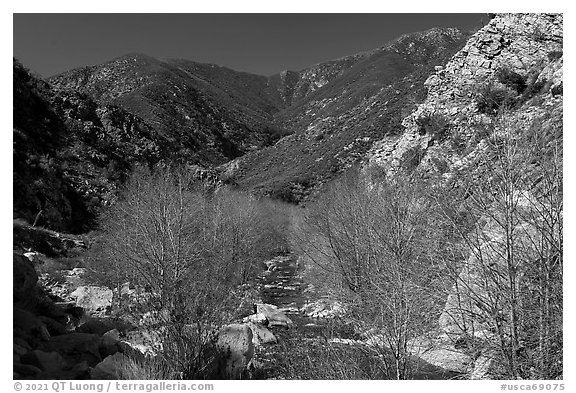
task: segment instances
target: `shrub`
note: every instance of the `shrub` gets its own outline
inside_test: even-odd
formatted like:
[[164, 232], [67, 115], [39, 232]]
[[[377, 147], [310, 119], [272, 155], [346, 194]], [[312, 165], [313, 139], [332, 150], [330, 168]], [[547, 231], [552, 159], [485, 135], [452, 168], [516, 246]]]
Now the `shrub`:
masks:
[[467, 142], [462, 135], [458, 132], [454, 132], [451, 139], [451, 146], [457, 153], [461, 154], [465, 149], [467, 145]]
[[527, 86], [526, 81], [527, 78], [509, 69], [505, 68], [500, 68], [496, 73], [496, 77], [498, 81], [519, 94], [523, 93]]
[[563, 95], [563, 85], [562, 83], [558, 85], [553, 87], [551, 90], [551, 92], [554, 96], [559, 95]]
[[437, 114], [430, 114], [417, 119], [416, 122], [420, 135], [431, 135], [434, 140], [443, 141], [449, 134], [451, 129], [451, 125], [443, 115]]
[[548, 58], [550, 61], [554, 61], [559, 59], [563, 57], [563, 51], [552, 51], [548, 53]]
[[514, 96], [508, 89], [496, 88], [492, 84], [488, 84], [480, 89], [479, 92], [476, 96], [477, 107], [479, 112], [489, 115], [495, 115], [502, 109], [508, 109], [514, 106]]
[[425, 154], [425, 152], [418, 146], [413, 146], [403, 155], [402, 160], [401, 166], [405, 171], [411, 172], [416, 169], [416, 168], [420, 163]]
[[147, 291], [149, 298], [145, 304], [132, 305], [137, 315], [149, 312], [160, 314], [159, 326], [162, 332], [163, 355], [172, 370], [184, 373], [190, 378], [205, 377], [206, 354], [215, 332], [223, 325], [238, 317], [237, 312], [242, 299], [237, 289], [255, 277], [260, 261], [278, 240], [278, 220], [253, 197], [223, 187], [215, 191], [196, 180], [185, 170], [160, 167], [153, 171], [137, 168], [120, 199], [101, 219], [101, 236], [94, 248], [91, 268], [98, 272], [107, 285], [120, 289], [127, 281]]
[[[433, 255], [445, 238], [441, 231], [432, 221], [434, 206], [425, 196], [425, 185], [414, 176], [377, 183], [365, 182], [354, 173], [337, 182], [313, 204], [309, 208], [299, 227], [299, 238], [295, 240], [305, 260], [312, 268], [319, 267], [319, 274], [314, 284], [342, 303], [347, 311], [346, 317], [356, 329], [352, 332], [339, 329], [339, 335], [350, 335], [361, 330], [376, 341], [370, 348], [347, 348], [337, 357], [345, 357], [340, 362], [332, 361], [336, 354], [320, 354], [324, 368], [339, 375], [341, 366], [346, 372], [339, 377], [347, 375], [356, 378], [376, 377], [390, 379], [407, 379], [415, 375], [417, 367], [416, 359], [410, 355], [407, 343], [413, 338], [425, 334], [436, 321], [429, 316], [440, 312], [445, 302], [444, 296], [439, 295], [444, 289], [441, 272], [443, 267], [435, 264]], [[326, 345], [325, 351], [338, 350], [343, 347]], [[372, 370], [363, 376], [355, 370], [359, 365], [361, 370]], [[356, 349], [369, 351], [357, 354], [352, 358]]]

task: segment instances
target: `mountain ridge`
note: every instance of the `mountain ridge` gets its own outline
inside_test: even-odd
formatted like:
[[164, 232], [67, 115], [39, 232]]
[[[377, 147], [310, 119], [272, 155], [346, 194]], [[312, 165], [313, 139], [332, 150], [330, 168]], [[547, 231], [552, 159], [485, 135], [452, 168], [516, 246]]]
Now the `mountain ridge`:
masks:
[[[61, 173], [60, 165], [70, 168], [73, 162], [82, 162], [80, 171], [67, 179], [65, 188], [84, 195], [77, 200], [92, 200], [89, 216], [94, 217], [96, 206], [109, 203], [130, 166], [139, 162], [149, 164], [171, 161], [216, 168], [224, 180], [260, 195], [267, 195], [293, 202], [301, 202], [326, 182], [360, 160], [375, 139], [392, 131], [408, 109], [423, 98], [423, 82], [437, 62], [443, 63], [465, 40], [465, 35], [456, 29], [432, 29], [423, 32], [405, 35], [379, 48], [318, 64], [299, 71], [286, 71], [269, 77], [236, 71], [226, 67], [179, 59], [160, 60], [142, 53], [130, 53], [101, 64], [77, 68], [36, 83], [43, 84], [45, 105], [54, 109], [61, 124], [50, 128], [48, 135], [67, 134], [65, 145], [48, 152], [56, 161], [51, 170]], [[80, 153], [81, 149], [101, 151], [93, 156], [107, 156], [92, 135], [100, 135], [123, 152], [114, 160], [121, 173], [110, 172], [114, 180], [106, 179], [106, 168], [101, 159], [95, 163]], [[22, 217], [32, 221], [37, 211], [45, 210], [36, 197], [31, 196], [29, 208], [17, 208]], [[53, 222], [60, 229], [68, 227], [63, 222], [70, 219], [70, 214], [53, 210], [53, 217], [62, 216], [68, 219], [45, 218], [45, 222]], [[36, 192], [24, 191], [37, 175], [31, 174], [20, 183], [20, 193], [32, 195]], [[95, 187], [84, 187], [79, 180], [83, 176], [97, 180]], [[130, 143], [141, 144], [138, 154], [127, 154]], [[114, 113], [118, 121], [110, 122], [107, 113]], [[58, 194], [59, 190], [49, 190], [47, 194]], [[17, 148], [18, 154], [25, 148], [24, 144]], [[21, 116], [34, 118], [34, 113]]]

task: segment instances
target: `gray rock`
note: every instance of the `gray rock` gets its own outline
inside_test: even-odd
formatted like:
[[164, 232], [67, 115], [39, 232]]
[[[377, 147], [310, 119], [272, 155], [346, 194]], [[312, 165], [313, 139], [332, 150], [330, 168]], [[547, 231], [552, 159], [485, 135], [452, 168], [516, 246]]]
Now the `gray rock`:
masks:
[[119, 335], [118, 330], [114, 329], [107, 332], [102, 336], [102, 340], [100, 346], [100, 352], [103, 356], [107, 356], [112, 355], [116, 353], [121, 349], [119, 345]]
[[108, 311], [112, 304], [113, 294], [112, 290], [106, 287], [88, 286], [81, 286], [69, 295], [76, 300], [76, 305], [84, 309], [91, 314], [95, 314], [102, 315]]
[[216, 345], [220, 358], [222, 376], [231, 379], [241, 379], [243, 375], [248, 369], [254, 353], [253, 333], [249, 326], [242, 324], [231, 324], [223, 328], [219, 333]]
[[279, 310], [277, 306], [268, 304], [256, 304], [256, 313], [264, 315], [269, 322], [269, 326], [276, 326], [289, 327], [293, 325], [293, 321], [289, 318], [281, 311]]
[[90, 365], [94, 365], [102, 360], [100, 349], [102, 339], [98, 335], [83, 333], [69, 333], [69, 334], [51, 337], [49, 341], [43, 345], [41, 349], [48, 352], [55, 351], [59, 353], [72, 363], [77, 363], [85, 361]]
[[447, 345], [442, 347], [433, 348], [423, 353], [420, 358], [433, 365], [441, 368], [445, 370], [461, 373], [465, 373], [467, 371], [472, 359], [464, 353], [456, 349], [452, 346]]
[[37, 367], [46, 372], [51, 373], [56, 373], [68, 367], [67, 363], [59, 353], [53, 351], [51, 352], [47, 352], [39, 350], [35, 350], [28, 353], [21, 358], [23, 363], [29, 364]]
[[39, 344], [42, 341], [46, 341], [50, 339], [50, 335], [44, 323], [35, 315], [28, 311], [15, 307], [13, 308], [13, 330], [14, 336], [22, 339], [29, 343]]
[[345, 315], [345, 311], [344, 307], [341, 302], [328, 300], [329, 299], [319, 299], [319, 300], [309, 303], [303, 306], [301, 310], [303, 312], [308, 316], [312, 318], [321, 318], [330, 319], [338, 317], [341, 317]]
[[37, 293], [36, 285], [38, 281], [38, 276], [31, 262], [24, 256], [14, 252], [13, 255], [13, 302], [16, 307], [31, 309], [35, 306], [37, 299], [36, 293]]
[[243, 318], [243, 322], [247, 323], [248, 322], [257, 323], [263, 325], [268, 325], [269, 322], [264, 314], [260, 313], [256, 314], [253, 314]]
[[44, 254], [34, 251], [30, 251], [32, 252], [27, 252], [23, 254], [33, 265], [39, 265], [44, 264], [46, 260], [46, 256]]
[[128, 357], [121, 353], [117, 353], [107, 357], [101, 362], [97, 364], [94, 368], [91, 373], [91, 378], [98, 380], [115, 380], [119, 379], [120, 375], [119, 370], [121, 369], [122, 365], [129, 361]]
[[278, 341], [275, 335], [269, 330], [265, 327], [260, 324], [256, 323], [249, 322], [245, 324], [251, 329], [253, 336], [253, 342], [256, 347], [266, 344], [277, 343]]
[[66, 326], [53, 319], [49, 317], [43, 316], [39, 316], [40, 321], [45, 324], [46, 327], [48, 331], [51, 336], [55, 336], [60, 335], [68, 333], [67, 332]]
[[91, 319], [93, 318], [87, 320], [76, 328], [76, 331], [82, 333], [89, 333], [94, 334], [103, 335], [107, 332], [114, 329], [114, 325], [109, 321], [97, 319]]
[[38, 375], [42, 373], [42, 370], [37, 367], [31, 365], [18, 363], [14, 363], [13, 366], [13, 372], [16, 373], [20, 376], [34, 376]]
[[21, 356], [26, 354], [30, 349], [29, 348], [27, 349], [18, 344], [14, 343], [13, 346], [13, 352]]
[[150, 329], [142, 329], [131, 331], [129, 332], [119, 345], [122, 352], [128, 354], [131, 352], [135, 352], [141, 355], [148, 356], [156, 356], [162, 349], [162, 335], [160, 331], [149, 328]]
[[113, 329], [108, 331], [104, 334], [103, 335], [103, 339], [108, 339], [118, 341], [120, 340], [120, 334], [118, 330], [117, 329]]

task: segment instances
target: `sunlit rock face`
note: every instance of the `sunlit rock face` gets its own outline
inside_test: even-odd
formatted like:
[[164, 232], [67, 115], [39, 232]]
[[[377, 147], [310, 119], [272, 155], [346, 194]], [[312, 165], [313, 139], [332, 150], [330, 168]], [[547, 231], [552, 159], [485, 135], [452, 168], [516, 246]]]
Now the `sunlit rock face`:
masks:
[[449, 179], [453, 171], [470, 166], [476, 161], [476, 157], [485, 149], [483, 130], [495, 126], [494, 118], [480, 109], [478, 96], [483, 88], [490, 86], [495, 89], [507, 88], [498, 76], [502, 69], [519, 75], [528, 86], [536, 86], [540, 89], [531, 93], [539, 93], [543, 96], [545, 104], [530, 101], [529, 91], [510, 91], [518, 100], [525, 99], [526, 103], [520, 103], [507, 115], [510, 121], [525, 126], [552, 111], [562, 108], [563, 42], [563, 16], [556, 14], [499, 14], [471, 37], [463, 48], [445, 65], [438, 65], [434, 73], [424, 82], [429, 92], [422, 104], [402, 122], [403, 131], [400, 137], [390, 137], [378, 141], [367, 155], [368, 164], [383, 168], [391, 175], [401, 169], [412, 170], [416, 168], [423, 173], [442, 175]]

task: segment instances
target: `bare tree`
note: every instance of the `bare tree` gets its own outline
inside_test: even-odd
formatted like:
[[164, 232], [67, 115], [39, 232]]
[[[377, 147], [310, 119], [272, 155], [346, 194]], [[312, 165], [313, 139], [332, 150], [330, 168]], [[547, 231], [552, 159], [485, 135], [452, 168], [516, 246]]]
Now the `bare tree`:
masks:
[[301, 240], [302, 250], [313, 262], [333, 277], [334, 291], [347, 306], [349, 313], [365, 331], [369, 329], [372, 345], [380, 350], [389, 379], [408, 379], [414, 374], [416, 365], [411, 354], [414, 340], [433, 329], [445, 300], [446, 280], [442, 275], [442, 264], [436, 264], [432, 254], [442, 247], [442, 236], [431, 220], [430, 210], [433, 206], [429, 201], [423, 188], [418, 185], [416, 179], [399, 180], [389, 183], [375, 183], [350, 178], [338, 184], [311, 209], [311, 213], [307, 216], [303, 231], [307, 234]]
[[481, 339], [484, 355], [505, 365], [505, 376], [515, 378], [555, 378], [561, 375], [562, 353], [562, 170], [561, 123], [553, 119], [536, 120], [528, 130], [502, 114], [488, 139], [474, 171], [460, 174], [465, 195], [461, 208], [469, 214], [475, 223], [470, 230], [462, 226], [448, 210], [443, 210], [460, 235], [460, 240], [469, 250], [470, 256], [464, 263], [454, 264], [452, 260], [448, 265], [455, 287], [452, 301], [444, 316], [445, 325], [452, 325], [457, 334]]
[[250, 196], [222, 188], [217, 190], [207, 189], [184, 170], [160, 167], [152, 172], [141, 168], [136, 170], [120, 199], [102, 218], [101, 227], [102, 233], [93, 267], [102, 272], [118, 287], [127, 280], [146, 291], [146, 300], [140, 304], [139, 314], [152, 310], [157, 329], [163, 334], [163, 354], [175, 368], [189, 377], [201, 377], [208, 366], [205, 361], [206, 351], [217, 330], [233, 318], [242, 299], [242, 285], [254, 278], [254, 272], [267, 244], [262, 244], [271, 229], [259, 202]]

